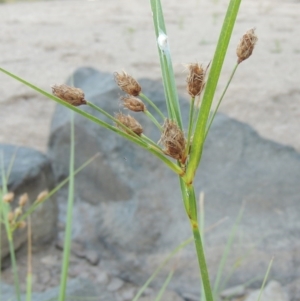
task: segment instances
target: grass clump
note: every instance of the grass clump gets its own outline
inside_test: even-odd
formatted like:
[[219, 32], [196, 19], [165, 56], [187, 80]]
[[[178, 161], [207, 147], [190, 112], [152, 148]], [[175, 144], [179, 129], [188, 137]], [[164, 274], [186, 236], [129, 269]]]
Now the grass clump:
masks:
[[[150, 0], [151, 7], [164, 88], [167, 111], [166, 117], [153, 102], [142, 92], [142, 88], [135, 78], [123, 71], [114, 75], [116, 83], [125, 94], [121, 99], [125, 108], [131, 111], [145, 113], [156, 126], [161, 135], [159, 144], [144, 135], [142, 126], [132, 116], [121, 113], [112, 116], [99, 107], [85, 99], [83, 92], [78, 88], [65, 85], [56, 85], [52, 87], [54, 96], [27, 81], [1, 68], [0, 70], [10, 76], [49, 98], [105, 128], [114, 132], [120, 136], [143, 148], [155, 156], [178, 176], [182, 194], [183, 203], [191, 229], [197, 253], [197, 257], [206, 301], [214, 301], [214, 296], [210, 281], [203, 245], [203, 230], [199, 226], [197, 205], [194, 188], [194, 179], [199, 166], [205, 141], [216, 113], [238, 66], [252, 54], [257, 39], [253, 29], [246, 32], [237, 47], [237, 62], [221, 97], [217, 103], [216, 109], [212, 109], [215, 93], [230, 39], [238, 12], [241, 0], [230, 0], [214, 55], [211, 64], [204, 69], [201, 64], [193, 63], [188, 66], [187, 85], [187, 91], [191, 98], [190, 105], [190, 111], [187, 132], [183, 127], [181, 112], [175, 81], [167, 32], [160, 0]], [[66, 240], [60, 297], [60, 301], [64, 300], [64, 295], [68, 266], [70, 248], [69, 247], [70, 241]], [[110, 119], [112, 123], [104, 121], [80, 109], [80, 105], [87, 105]], [[161, 120], [157, 120], [148, 109], [145, 103], [159, 115]], [[68, 217], [68, 232], [67, 239], [70, 239], [71, 216], [69, 212]], [[70, 170], [70, 180], [74, 175], [74, 170]], [[172, 276], [171, 272], [166, 281], [167, 284]], [[69, 199], [70, 213], [73, 205]], [[73, 159], [73, 154], [71, 154], [71, 162]]]

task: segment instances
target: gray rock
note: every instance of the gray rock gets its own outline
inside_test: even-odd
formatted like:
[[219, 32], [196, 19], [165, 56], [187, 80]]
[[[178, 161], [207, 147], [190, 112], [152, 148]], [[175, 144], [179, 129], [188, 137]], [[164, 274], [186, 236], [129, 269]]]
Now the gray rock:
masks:
[[220, 297], [224, 299], [231, 299], [235, 297], [240, 297], [244, 296], [246, 292], [245, 287], [244, 285], [239, 285], [237, 286], [231, 287], [226, 289], [221, 292]]
[[[260, 301], [289, 301], [289, 299], [287, 293], [282, 287], [280, 283], [276, 281], [270, 281], [267, 285], [263, 291], [261, 295]], [[256, 290], [251, 293], [246, 297], [245, 301], [257, 301], [260, 294], [260, 290]]]
[[285, 286], [284, 288], [287, 292], [289, 296], [292, 296], [292, 300], [295, 301], [300, 301], [300, 278], [298, 278], [293, 281]]
[[[219, 114], [216, 118], [207, 139], [200, 168], [196, 176], [195, 185], [196, 192], [205, 191], [205, 209], [206, 225], [209, 227], [227, 216], [227, 222], [207, 233], [205, 238], [207, 259], [211, 278], [214, 279], [231, 228], [244, 202], [245, 212], [237, 234], [239, 237], [234, 244], [225, 268], [224, 275], [228, 275], [237, 262], [242, 263], [232, 276], [227, 285], [234, 285], [248, 281], [258, 277], [262, 279], [273, 254], [275, 259], [272, 269], [272, 276], [284, 283], [300, 276], [300, 268], [296, 263], [300, 261], [300, 156], [294, 149], [262, 138], [251, 128], [247, 125]], [[76, 179], [76, 204], [74, 213], [77, 218], [73, 237], [80, 239], [84, 238], [89, 245], [99, 252], [102, 262], [119, 271], [119, 276], [141, 285], [172, 250], [184, 240], [191, 236], [191, 231], [183, 206], [177, 177], [156, 158], [112, 133], [79, 116], [75, 116], [77, 167], [99, 151], [101, 155], [89, 166], [80, 173]], [[111, 113], [119, 110], [118, 97], [123, 94], [116, 86], [111, 75], [105, 74], [89, 68], [81, 68], [73, 76], [74, 85], [85, 90], [86, 98]], [[57, 179], [68, 174], [69, 135], [69, 115], [68, 110], [59, 106], [54, 114], [49, 145], [49, 154], [54, 162], [54, 169]], [[173, 258], [177, 270], [169, 286], [180, 293], [199, 294], [199, 274], [194, 247], [192, 243]], [[161, 85], [154, 81], [140, 79], [143, 91], [165, 112], [164, 96]], [[157, 142], [160, 135], [150, 121], [143, 116], [134, 114], [143, 126], [146, 134]], [[187, 123], [188, 109], [188, 102], [181, 98], [183, 120]], [[160, 286], [170, 269], [168, 265], [153, 284]], [[61, 191], [59, 202], [63, 208], [66, 195]], [[81, 108], [100, 117], [88, 107]]]
[[[166, 290], [163, 295], [161, 299], [161, 300], [166, 301], [184, 301], [176, 292], [172, 291], [170, 291]], [[146, 296], [139, 298], [139, 301], [155, 301], [156, 298], [159, 292], [157, 290], [155, 293], [149, 296]], [[199, 301], [199, 298], [198, 299]]]
[[[11, 163], [13, 163], [10, 175], [8, 181], [8, 190], [15, 192], [15, 198], [12, 207], [15, 208], [18, 204], [18, 197], [24, 193], [28, 193], [30, 201], [34, 201], [40, 192], [54, 188], [55, 184], [50, 160], [47, 156], [33, 149], [4, 144], [0, 144], [0, 154], [3, 155], [4, 163], [4, 167], [7, 172]], [[33, 242], [34, 246], [37, 247], [48, 242], [56, 235], [57, 211], [56, 197], [52, 196], [31, 215], [31, 222]], [[17, 230], [14, 234], [14, 246], [16, 250], [27, 241], [27, 233], [26, 228], [22, 230]], [[1, 234], [2, 250], [1, 254], [2, 258], [8, 255], [9, 250], [4, 227], [2, 227], [3, 230]]]
[[[66, 297], [65, 301], [70, 301], [80, 297], [83, 300], [88, 300], [88, 298], [93, 298], [97, 297], [99, 301], [114, 301], [113, 297], [110, 293], [106, 291], [104, 287], [95, 287], [92, 282], [85, 279], [78, 278], [74, 279], [68, 281], [67, 286]], [[50, 289], [49, 289], [44, 292], [39, 293], [33, 292], [31, 301], [44, 301], [57, 300], [59, 292], [59, 287], [55, 287]], [[1, 294], [2, 300], [9, 300], [13, 301], [17, 300], [15, 296], [15, 292], [13, 287], [4, 283], [1, 283]], [[25, 295], [22, 295], [22, 300], [25, 300]]]
[[123, 287], [124, 283], [124, 281], [119, 278], [115, 278], [115, 277], [111, 279], [107, 286], [107, 290], [111, 292], [115, 292], [121, 288]]

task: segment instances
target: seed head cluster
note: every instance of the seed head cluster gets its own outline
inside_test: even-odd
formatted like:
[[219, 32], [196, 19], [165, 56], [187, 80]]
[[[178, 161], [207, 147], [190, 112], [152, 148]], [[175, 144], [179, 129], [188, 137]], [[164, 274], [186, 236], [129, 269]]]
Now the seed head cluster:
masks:
[[[15, 196], [13, 192], [8, 192], [3, 196], [2, 201], [8, 204], [10, 208], [7, 214], [7, 219], [11, 228], [14, 230], [15, 229], [22, 229], [26, 226], [26, 222], [22, 219], [22, 215], [26, 207], [26, 206], [29, 202], [29, 197], [27, 193], [22, 194], [19, 198], [17, 208], [16, 206], [13, 210], [11, 202], [12, 203], [14, 202]], [[48, 194], [47, 190], [40, 192], [36, 199], [35, 203], [38, 203], [45, 199], [45, 198]]]
[[141, 87], [137, 81], [134, 78], [123, 71], [120, 73], [115, 72], [114, 75], [115, 80], [117, 84], [123, 91], [129, 95], [133, 96], [137, 96], [139, 95], [141, 91]]
[[254, 49], [256, 43], [258, 39], [256, 35], [255, 34], [255, 28], [251, 28], [253, 29], [248, 30], [242, 37], [237, 47], [236, 53], [238, 57], [238, 64], [247, 59], [250, 57]]
[[202, 65], [197, 64], [199, 63], [196, 63], [188, 65], [189, 73], [186, 80], [187, 82], [187, 90], [190, 96], [193, 97], [200, 95], [205, 85], [205, 80], [204, 82], [206, 72], [203, 68]]
[[52, 86], [52, 91], [54, 95], [68, 103], [74, 106], [79, 106], [87, 103], [85, 99], [84, 98], [84, 92], [80, 89], [63, 84], [61, 85], [56, 85]]
[[121, 97], [122, 102], [124, 107], [134, 112], [145, 112], [146, 108], [145, 104], [139, 99], [135, 97], [129, 95], [127, 96]]
[[175, 122], [167, 118], [163, 126], [163, 132], [160, 139], [160, 143], [164, 146], [164, 152], [169, 156], [177, 160], [181, 161], [183, 160], [186, 142], [184, 135], [182, 131]]
[[[125, 126], [131, 130], [131, 131], [140, 136], [143, 132], [143, 129], [139, 122], [136, 119], [129, 115], [126, 115], [122, 113], [118, 113], [117, 115], [116, 113], [116, 119]], [[117, 122], [116, 126], [122, 130], [128, 133], [128, 134], [132, 134], [131, 132], [125, 129], [119, 124]]]

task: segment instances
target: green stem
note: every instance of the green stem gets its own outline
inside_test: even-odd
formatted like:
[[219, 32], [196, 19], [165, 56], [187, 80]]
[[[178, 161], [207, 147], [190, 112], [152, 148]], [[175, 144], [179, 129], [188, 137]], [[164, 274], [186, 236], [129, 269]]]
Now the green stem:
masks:
[[7, 217], [5, 222], [6, 230], [9, 246], [11, 261], [13, 269], [14, 280], [14, 284], [18, 301], [21, 301], [20, 288], [18, 273], [18, 267], [17, 269], [16, 259], [13, 241], [13, 236], [9, 225], [8, 224]]
[[193, 125], [194, 117], [193, 119], [194, 113], [194, 109], [195, 97], [192, 97], [191, 100], [190, 104], [189, 119], [188, 132], [187, 139], [187, 143], [185, 153], [186, 157], [187, 156], [189, 152], [191, 142], [191, 138], [193, 129]]
[[69, 174], [70, 178], [69, 181], [68, 202], [67, 209], [66, 226], [64, 242], [63, 262], [61, 274], [60, 286], [59, 297], [58, 301], [64, 301], [66, 294], [66, 289], [68, 274], [69, 262], [71, 246], [72, 234], [73, 209], [74, 197], [74, 158], [75, 154], [74, 153], [75, 146], [74, 123], [74, 114], [72, 113], [71, 121], [70, 146], [70, 161]]
[[151, 120], [156, 126], [160, 131], [161, 132], [163, 132], [163, 128], [162, 127], [152, 114], [147, 110], [143, 112], [147, 115], [146, 116], [150, 118]]
[[212, 123], [218, 110], [221, 103], [224, 97], [231, 82], [239, 64], [237, 63], [234, 68], [232, 72], [224, 90], [222, 94], [214, 111], [212, 116], [209, 121], [208, 124], [205, 135], [205, 140], [210, 129]]
[[213, 301], [213, 296], [209, 278], [209, 276], [205, 256], [204, 250], [198, 224], [197, 213], [197, 206], [195, 194], [193, 185], [189, 185], [183, 182], [181, 185], [182, 191], [183, 199], [188, 200], [189, 206], [188, 204], [189, 209], [187, 213], [191, 225], [194, 238], [195, 248], [196, 246], [197, 257], [201, 275], [202, 283], [205, 293], [206, 301]]
[[139, 96], [151, 106], [152, 106], [152, 107], [158, 114], [159, 115], [160, 115], [163, 121], [166, 119], [166, 118], [160, 110], [147, 96], [142, 93], [140, 93]]
[[[15, 253], [13, 239], [13, 233], [9, 224], [8, 218], [8, 214], [10, 210], [10, 208], [9, 204], [4, 203], [1, 197], [0, 203], [1, 201], [2, 212], [2, 216], [4, 221], [5, 229], [9, 246], [10, 256], [13, 269], [14, 284], [17, 298], [18, 301], [21, 301], [20, 286], [18, 274], [18, 270], [16, 262], [16, 258]], [[7, 192], [7, 180], [5, 174], [4, 164], [3, 161], [3, 157], [1, 157], [2, 180], [2, 193], [4, 196]]]
[[213, 296], [210, 283], [208, 271], [206, 262], [205, 258], [204, 249], [202, 243], [201, 236], [199, 230], [198, 223], [194, 221], [191, 221], [191, 226], [192, 226], [195, 245], [197, 253], [198, 261], [201, 273], [202, 282], [204, 289], [206, 300], [207, 301], [213, 301]]

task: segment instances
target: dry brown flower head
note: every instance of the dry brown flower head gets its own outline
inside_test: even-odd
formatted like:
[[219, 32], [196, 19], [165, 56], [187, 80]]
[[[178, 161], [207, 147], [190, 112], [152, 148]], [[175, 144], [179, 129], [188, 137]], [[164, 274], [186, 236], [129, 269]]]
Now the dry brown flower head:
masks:
[[16, 209], [15, 207], [14, 213], [14, 217], [17, 218], [22, 214], [22, 208], [21, 207], [17, 207]]
[[139, 99], [135, 97], [128, 95], [130, 96], [127, 96], [121, 97], [122, 103], [123, 101], [123, 106], [128, 109], [135, 112], [144, 112], [146, 109], [146, 107], [144, 103]]
[[11, 203], [13, 201], [14, 197], [14, 193], [13, 192], [10, 192], [6, 193], [3, 197], [3, 202], [6, 203]]
[[17, 228], [20, 229], [24, 229], [26, 226], [27, 225], [25, 221], [21, 221], [17, 224]]
[[[124, 115], [123, 113], [120, 113], [116, 114], [116, 119], [125, 126], [127, 127], [136, 134], [140, 136], [143, 132], [143, 129], [139, 122], [136, 119], [129, 115]], [[128, 131], [118, 124], [116, 124], [117, 127], [126, 132], [129, 134], [133, 134], [129, 131]]]
[[11, 211], [9, 212], [7, 218], [8, 216], [8, 222], [11, 223], [14, 221], [15, 217], [14, 212]]
[[238, 64], [247, 59], [250, 57], [254, 49], [254, 47], [258, 39], [256, 35], [255, 34], [255, 28], [251, 28], [253, 29], [248, 30], [242, 37], [237, 47], [236, 54], [237, 52], [238, 60]]
[[205, 71], [202, 66], [197, 63], [193, 63], [195, 64], [190, 64], [188, 65], [189, 73], [186, 80], [187, 82], [187, 90], [189, 94], [191, 97], [195, 97], [201, 94], [205, 85], [205, 80], [204, 82], [207, 67]]
[[169, 156], [177, 160], [181, 161], [183, 160], [186, 142], [184, 135], [182, 131], [174, 121], [167, 119], [166, 120], [163, 126], [163, 132], [160, 139], [160, 143], [162, 143], [164, 147], [164, 152]]
[[126, 93], [133, 96], [137, 96], [139, 95], [141, 91], [141, 87], [137, 81], [131, 76], [126, 73], [126, 72], [123, 71], [120, 73], [115, 72], [114, 75], [115, 80], [118, 86]]
[[21, 195], [19, 199], [19, 206], [23, 207], [27, 203], [29, 198], [28, 199], [28, 195], [29, 194], [25, 193]]
[[84, 98], [84, 94], [82, 90], [80, 89], [63, 84], [61, 85], [56, 85], [52, 86], [52, 91], [54, 95], [68, 103], [74, 106], [79, 106], [87, 103], [85, 99]]
[[49, 194], [48, 190], [43, 190], [45, 191], [40, 192], [37, 197], [36, 202], [40, 202], [44, 200], [47, 196]]

